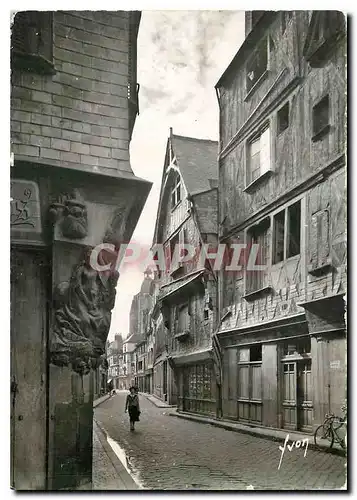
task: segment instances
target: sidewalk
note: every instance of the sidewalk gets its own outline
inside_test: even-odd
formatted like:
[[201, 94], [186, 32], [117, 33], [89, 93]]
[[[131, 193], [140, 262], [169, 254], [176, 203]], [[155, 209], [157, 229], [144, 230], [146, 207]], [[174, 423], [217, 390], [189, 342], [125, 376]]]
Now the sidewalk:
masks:
[[120, 461], [107, 441], [106, 434], [101, 428], [95, 420], [93, 420], [93, 454], [92, 477], [92, 490], [103, 491], [114, 490], [118, 491], [123, 490], [135, 490], [139, 489], [135, 482]]
[[176, 405], [170, 405], [166, 403], [161, 400], [156, 396], [151, 394], [145, 393], [138, 393], [144, 396], [152, 403], [157, 407], [160, 408], [176, 408]]
[[109, 394], [106, 394], [101, 397], [98, 398], [93, 401], [93, 408], [97, 407], [97, 406], [105, 401], [110, 398]]
[[[300, 432], [283, 430], [272, 428], [261, 427], [252, 425], [245, 425], [238, 423], [225, 420], [210, 418], [179, 411], [173, 412], [173, 411], [168, 414], [172, 416], [218, 427], [235, 432], [243, 433], [276, 441], [280, 441], [283, 447], [287, 435], [289, 436], [289, 440], [288, 444], [291, 446], [293, 441], [298, 441], [302, 442], [302, 440], [308, 438], [308, 448], [316, 449], [314, 442], [314, 437]], [[319, 446], [323, 447], [324, 451], [343, 456], [345, 456], [344, 452], [339, 446], [337, 449], [336, 444], [331, 450], [325, 441], [319, 440]]]

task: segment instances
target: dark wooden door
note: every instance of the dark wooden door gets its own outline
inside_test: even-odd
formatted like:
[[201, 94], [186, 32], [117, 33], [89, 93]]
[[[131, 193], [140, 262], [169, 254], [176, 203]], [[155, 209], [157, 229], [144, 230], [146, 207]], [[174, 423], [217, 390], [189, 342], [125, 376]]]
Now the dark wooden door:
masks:
[[47, 348], [45, 287], [45, 259], [38, 253], [13, 249], [11, 253], [11, 483], [12, 487], [18, 490], [40, 490], [46, 488], [46, 392], [47, 382], [46, 371], [47, 361], [46, 356]]

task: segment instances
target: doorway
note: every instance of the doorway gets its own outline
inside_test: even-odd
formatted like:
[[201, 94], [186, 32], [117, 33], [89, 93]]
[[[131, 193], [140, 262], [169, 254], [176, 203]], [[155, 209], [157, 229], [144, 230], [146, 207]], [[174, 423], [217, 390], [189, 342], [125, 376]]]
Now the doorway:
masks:
[[313, 410], [312, 397], [312, 382], [310, 344], [310, 339], [304, 339], [286, 347], [282, 364], [282, 391], [283, 395], [282, 399], [283, 413], [283, 427], [287, 429], [308, 432], [312, 432], [312, 414]]
[[11, 486], [17, 490], [42, 490], [46, 488], [47, 448], [47, 334], [45, 287], [46, 260], [40, 252], [34, 252], [16, 249], [12, 249], [11, 254], [11, 405]]

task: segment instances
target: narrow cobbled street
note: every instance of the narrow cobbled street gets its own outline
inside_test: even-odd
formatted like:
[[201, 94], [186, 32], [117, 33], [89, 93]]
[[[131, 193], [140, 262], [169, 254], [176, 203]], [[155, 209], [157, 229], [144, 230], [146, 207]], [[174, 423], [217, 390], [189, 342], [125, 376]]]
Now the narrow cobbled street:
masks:
[[128, 417], [124, 412], [126, 392], [120, 392], [96, 408], [94, 415], [97, 422], [110, 438], [116, 442], [125, 454], [128, 466], [135, 480], [145, 489], [182, 490], [188, 489], [211, 490], [282, 489], [289, 490], [320, 489], [339, 489], [344, 485], [346, 471], [344, 458], [339, 456], [308, 449], [305, 458], [303, 449], [286, 450], [279, 471], [278, 468], [280, 457], [279, 443], [264, 439], [169, 416], [170, 409], [158, 408], [144, 396], [140, 396], [142, 416], [134, 433], [130, 433]]

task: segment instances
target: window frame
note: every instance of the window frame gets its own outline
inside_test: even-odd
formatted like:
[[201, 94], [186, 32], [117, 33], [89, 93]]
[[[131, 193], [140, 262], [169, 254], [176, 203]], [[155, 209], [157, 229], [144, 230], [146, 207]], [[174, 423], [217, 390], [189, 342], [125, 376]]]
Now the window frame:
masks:
[[[303, 240], [302, 236], [303, 226], [302, 220], [303, 218], [303, 196], [293, 201], [271, 214], [272, 220], [272, 227], [271, 250], [271, 266], [281, 265], [291, 259], [295, 259], [302, 255], [303, 248], [302, 250]], [[289, 220], [288, 213], [291, 208], [300, 202], [300, 223], [299, 246], [299, 252], [293, 255], [288, 256], [289, 238], [288, 226]], [[275, 245], [275, 218], [284, 211], [284, 242], [283, 259], [279, 260], [276, 260], [275, 255], [276, 250]]]
[[[176, 174], [174, 180], [174, 184], [170, 191], [170, 193], [171, 211], [175, 210], [178, 205], [182, 202], [182, 181], [179, 172], [176, 172]], [[179, 193], [179, 196], [177, 196], [177, 193]], [[173, 204], [173, 200], [174, 198], [174, 202]]]
[[[246, 94], [245, 101], [248, 100], [260, 85], [266, 78], [269, 72], [270, 68], [270, 36], [266, 35], [255, 49], [252, 54], [248, 59], [245, 65], [245, 92]], [[254, 61], [258, 60], [258, 55], [263, 44], [265, 44], [266, 54], [266, 64], [265, 68], [259, 75], [253, 84], [250, 87], [248, 76], [249, 72], [253, 70], [254, 72]]]
[[[273, 166], [274, 164], [274, 147], [272, 135], [273, 128], [270, 120], [263, 123], [254, 134], [250, 135], [250, 137], [246, 139], [245, 146], [246, 151], [245, 154], [245, 186], [244, 191], [249, 193], [260, 181], [273, 174], [274, 170]], [[269, 129], [269, 140], [267, 142], [269, 149], [269, 164], [262, 169], [262, 165], [265, 165], [261, 161], [261, 153], [263, 149], [260, 144], [259, 157], [259, 174], [256, 178], [252, 180], [251, 159], [251, 150], [252, 146], [259, 138], [260, 142], [262, 137]]]
[[[330, 95], [331, 94], [327, 93], [316, 100], [312, 107], [311, 117], [312, 137], [312, 142], [316, 142], [323, 138], [324, 136], [328, 134], [331, 128], [331, 100]], [[326, 124], [324, 124], [317, 130], [315, 125], [316, 117], [315, 113], [318, 108], [326, 99], [328, 108], [327, 111], [328, 116], [328, 120]]]
[[[278, 109], [277, 114], [277, 121], [276, 125], [277, 129], [277, 136], [279, 136], [283, 134], [290, 126], [290, 110], [291, 112], [290, 105], [290, 101], [287, 101]], [[284, 129], [283, 127], [282, 129], [280, 125], [281, 115], [283, 111], [286, 107], [288, 108], [287, 115], [287, 124]]]
[[[269, 268], [270, 262], [270, 243], [269, 230], [271, 226], [271, 218], [268, 216], [261, 220], [256, 224], [247, 228], [245, 241], [248, 243], [248, 248], [250, 248], [250, 244], [257, 243], [254, 238], [256, 237], [258, 231], [258, 236], [264, 235], [264, 239], [265, 259], [267, 268]], [[245, 273], [245, 298], [252, 294], [253, 296], [261, 291], [270, 289], [269, 283], [266, 283], [263, 275], [264, 271], [257, 270], [253, 271], [248, 271], [246, 268]], [[257, 276], [263, 276], [258, 285], [255, 278]]]

